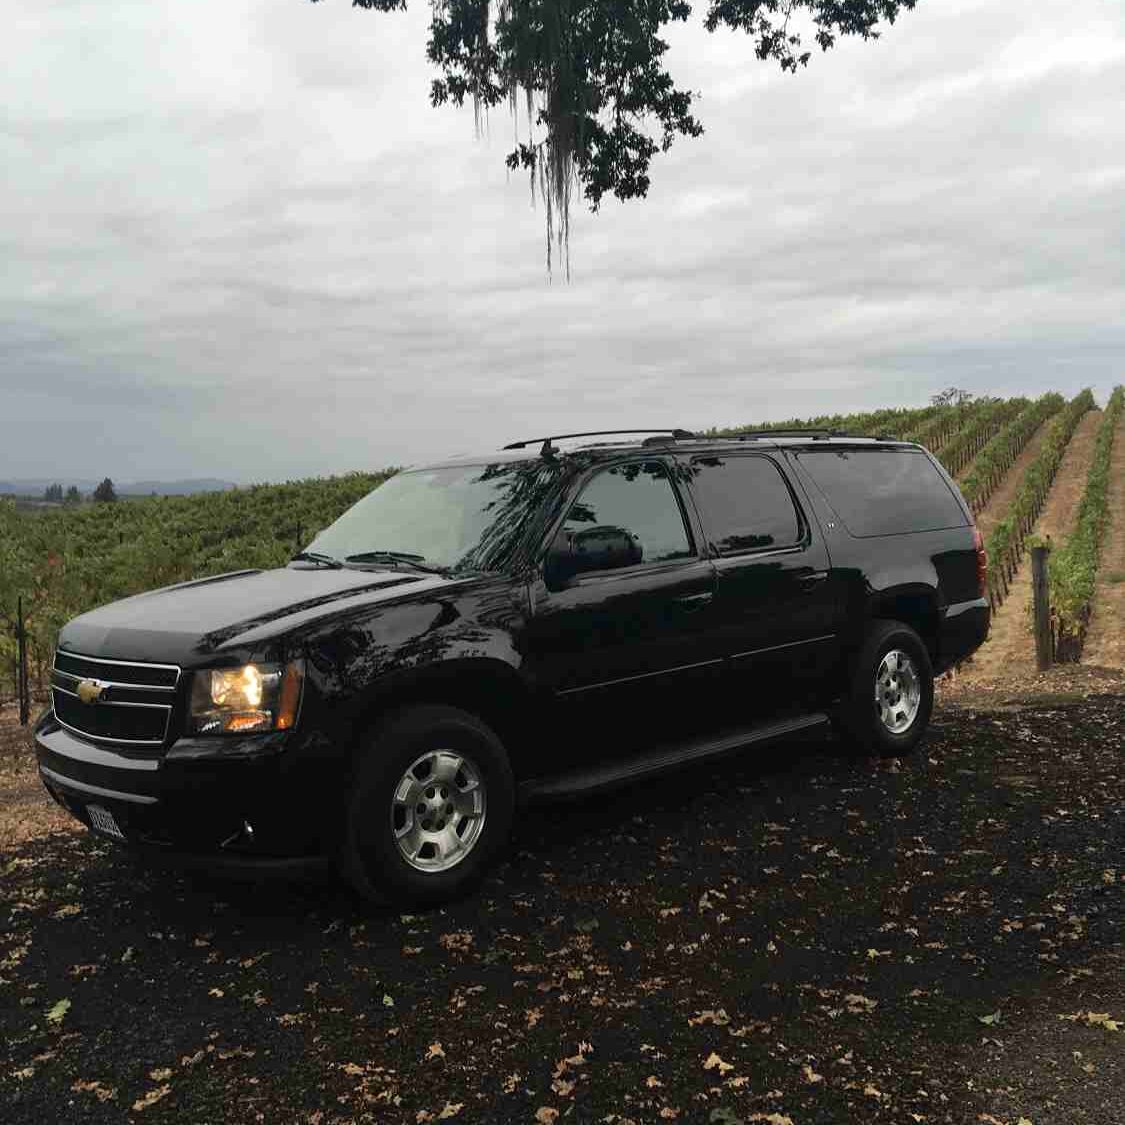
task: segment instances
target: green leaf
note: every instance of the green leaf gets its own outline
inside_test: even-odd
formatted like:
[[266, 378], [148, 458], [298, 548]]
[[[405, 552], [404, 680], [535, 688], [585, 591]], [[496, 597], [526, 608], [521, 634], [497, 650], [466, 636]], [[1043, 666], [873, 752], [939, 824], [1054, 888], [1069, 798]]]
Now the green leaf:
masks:
[[59, 1000], [47, 1010], [45, 1017], [49, 1024], [57, 1025], [61, 1023], [71, 1006], [71, 1001], [65, 998]]

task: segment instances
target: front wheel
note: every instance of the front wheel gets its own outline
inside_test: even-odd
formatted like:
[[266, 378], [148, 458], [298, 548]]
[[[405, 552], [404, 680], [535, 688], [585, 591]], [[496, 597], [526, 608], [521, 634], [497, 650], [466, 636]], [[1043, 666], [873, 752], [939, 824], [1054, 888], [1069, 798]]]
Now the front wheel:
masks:
[[856, 753], [889, 758], [904, 756], [914, 749], [925, 734], [933, 709], [933, 674], [931, 660], [925, 645], [915, 631], [902, 622], [885, 620], [873, 622], [854, 660], [845, 698], [836, 719], [837, 728], [848, 748]]
[[341, 867], [351, 883], [368, 900], [433, 905], [462, 896], [476, 885], [494, 854], [508, 839], [514, 804], [514, 781], [505, 749], [489, 727], [469, 713], [447, 706], [419, 706], [402, 712], [377, 728], [362, 754], [347, 807]]

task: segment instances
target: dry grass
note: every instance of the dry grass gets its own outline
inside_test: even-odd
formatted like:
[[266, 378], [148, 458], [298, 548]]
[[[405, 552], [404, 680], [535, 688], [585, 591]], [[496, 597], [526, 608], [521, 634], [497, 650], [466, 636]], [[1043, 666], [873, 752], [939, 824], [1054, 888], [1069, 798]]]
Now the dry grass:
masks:
[[39, 779], [36, 767], [30, 726], [22, 729], [19, 725], [15, 706], [0, 707], [0, 857], [30, 840], [54, 832], [80, 830], [81, 826], [50, 800]]

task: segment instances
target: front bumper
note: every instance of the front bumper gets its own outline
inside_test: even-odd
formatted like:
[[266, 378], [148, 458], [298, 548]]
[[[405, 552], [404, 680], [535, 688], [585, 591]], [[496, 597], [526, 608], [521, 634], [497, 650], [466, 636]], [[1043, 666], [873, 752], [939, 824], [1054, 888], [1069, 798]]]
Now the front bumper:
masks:
[[90, 828], [89, 804], [109, 809], [129, 845], [155, 855], [195, 862], [216, 869], [256, 871], [293, 870], [322, 865], [332, 852], [341, 790], [331, 755], [317, 754], [294, 733], [257, 735], [238, 739], [180, 739], [158, 757], [138, 757], [81, 739], [66, 729], [49, 712], [36, 724], [35, 739], [41, 780], [54, 799]]

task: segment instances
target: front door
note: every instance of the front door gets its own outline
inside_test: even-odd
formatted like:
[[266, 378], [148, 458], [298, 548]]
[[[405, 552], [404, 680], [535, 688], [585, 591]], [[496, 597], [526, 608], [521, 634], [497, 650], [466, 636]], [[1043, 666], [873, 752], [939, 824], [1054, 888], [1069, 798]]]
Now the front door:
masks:
[[713, 631], [714, 569], [695, 544], [680, 496], [663, 460], [649, 458], [603, 467], [585, 480], [569, 508], [559, 533], [568, 537], [613, 537], [627, 545], [608, 567], [577, 574], [554, 590], [539, 581], [533, 594], [534, 607], [525, 638], [525, 669], [537, 684], [555, 695], [571, 762], [617, 756], [662, 734], [691, 708], [690, 685], [700, 676], [714, 675], [721, 661]]

